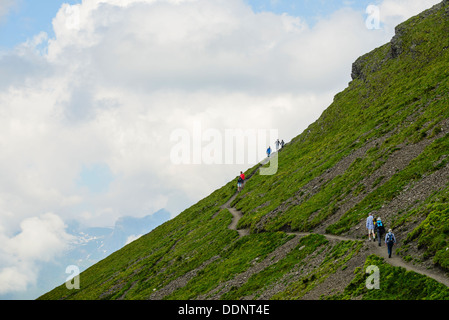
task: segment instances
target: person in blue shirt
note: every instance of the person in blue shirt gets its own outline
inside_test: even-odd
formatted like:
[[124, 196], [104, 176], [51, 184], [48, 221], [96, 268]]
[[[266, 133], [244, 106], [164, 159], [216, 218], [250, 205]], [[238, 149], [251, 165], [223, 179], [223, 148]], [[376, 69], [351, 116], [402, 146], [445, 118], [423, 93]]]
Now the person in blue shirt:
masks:
[[371, 241], [371, 234], [373, 237], [373, 241], [375, 241], [374, 226], [374, 219], [372, 213], [370, 213], [366, 221], [366, 227], [368, 230], [368, 235], [369, 239], [367, 240]]
[[266, 152], [268, 157], [270, 157], [271, 151], [271, 147], [269, 146]]
[[392, 233], [392, 229], [389, 229], [387, 235], [386, 233], [385, 242], [386, 245], [388, 250], [388, 254], [389, 258], [391, 258], [392, 250], [393, 247], [396, 242], [396, 240], [394, 234]]

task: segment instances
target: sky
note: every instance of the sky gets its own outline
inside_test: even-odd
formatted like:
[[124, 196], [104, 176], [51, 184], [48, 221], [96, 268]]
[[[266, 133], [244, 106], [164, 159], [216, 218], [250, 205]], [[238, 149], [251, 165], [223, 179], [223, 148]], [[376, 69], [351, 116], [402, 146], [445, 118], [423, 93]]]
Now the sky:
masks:
[[[25, 292], [39, 278], [39, 264], [57, 259], [73, 242], [73, 236], [67, 232], [67, 224], [72, 221], [91, 227], [111, 226], [122, 216], [142, 217], [164, 208], [172, 213], [173, 217], [234, 178], [239, 171], [253, 166], [249, 163], [211, 164], [205, 162], [207, 152], [216, 152], [224, 143], [227, 130], [255, 130], [259, 132], [277, 132], [278, 137], [288, 142], [313, 123], [332, 102], [334, 96], [349, 84], [352, 62], [360, 56], [390, 41], [397, 24], [439, 2], [435, 0], [320, 1], [252, 0], [0, 0], [0, 214], [0, 295], [11, 292]], [[175, 163], [173, 150], [181, 141], [191, 161], [183, 164]], [[195, 150], [200, 152], [199, 163], [195, 162]], [[184, 133], [181, 140], [176, 133]]]

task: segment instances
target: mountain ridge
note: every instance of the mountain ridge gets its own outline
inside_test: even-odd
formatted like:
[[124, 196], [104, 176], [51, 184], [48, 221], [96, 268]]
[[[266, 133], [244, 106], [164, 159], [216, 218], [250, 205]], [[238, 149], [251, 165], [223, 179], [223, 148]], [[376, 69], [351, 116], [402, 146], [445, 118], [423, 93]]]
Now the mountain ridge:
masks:
[[[449, 267], [449, 175], [449, 43], [449, 1], [445, 1], [399, 25], [392, 41], [357, 59], [352, 68], [352, 80], [346, 89], [335, 96], [334, 101], [313, 124], [280, 151], [278, 173], [272, 176], [252, 175], [241, 193], [235, 193], [235, 182], [231, 181], [173, 219], [105, 259], [80, 275], [82, 290], [67, 290], [63, 284], [40, 299], [231, 299], [413, 299], [449, 299], [447, 283]], [[399, 241], [391, 260], [368, 240], [364, 225], [369, 212], [381, 217], [386, 226], [393, 229]], [[380, 269], [382, 291], [366, 289], [367, 268], [373, 265]], [[246, 175], [256, 172], [263, 163], [247, 170]]]

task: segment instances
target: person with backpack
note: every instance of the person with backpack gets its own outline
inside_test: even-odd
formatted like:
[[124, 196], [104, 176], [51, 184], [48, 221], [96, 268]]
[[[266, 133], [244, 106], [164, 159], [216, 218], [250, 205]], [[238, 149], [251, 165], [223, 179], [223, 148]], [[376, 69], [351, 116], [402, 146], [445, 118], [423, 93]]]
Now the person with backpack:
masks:
[[396, 240], [394, 234], [392, 233], [392, 229], [389, 229], [387, 234], [385, 238], [385, 243], [387, 247], [388, 251], [388, 255], [390, 259], [391, 258], [392, 250], [393, 247], [396, 242]]
[[243, 189], [245, 182], [245, 175], [241, 170], [240, 175], [240, 177], [242, 181], [241, 185], [241, 189]]
[[270, 157], [271, 151], [271, 147], [269, 146], [266, 152], [268, 157]]
[[368, 231], [368, 237], [369, 237], [368, 241], [371, 241], [371, 234], [373, 237], [373, 241], [375, 241], [374, 226], [374, 219], [372, 213], [369, 213], [369, 215], [366, 221], [366, 227]]
[[237, 179], [237, 190], [238, 192], [242, 191], [243, 185], [243, 180], [241, 176], [240, 175]]
[[238, 176], [237, 187], [239, 193], [242, 189], [242, 179], [239, 175], [239, 178]]
[[374, 231], [378, 238], [378, 245], [381, 246], [381, 238], [385, 233], [385, 227], [384, 227], [380, 217], [378, 217], [376, 222], [374, 225]]

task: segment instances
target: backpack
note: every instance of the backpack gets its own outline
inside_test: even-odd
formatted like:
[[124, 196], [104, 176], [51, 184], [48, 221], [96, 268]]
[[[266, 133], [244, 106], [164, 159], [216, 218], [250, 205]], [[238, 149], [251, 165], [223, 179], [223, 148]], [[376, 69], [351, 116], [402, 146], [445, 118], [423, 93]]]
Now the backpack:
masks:
[[239, 183], [243, 183], [243, 179], [240, 177], [239, 176], [238, 181]]
[[391, 233], [390, 232], [387, 236], [387, 243], [389, 243], [394, 242], [393, 238], [394, 238], [393, 234]]
[[380, 234], [384, 234], [385, 233], [385, 229], [382, 222], [379, 219], [376, 223], [376, 226], [375, 226], [378, 231], [379, 229]]

